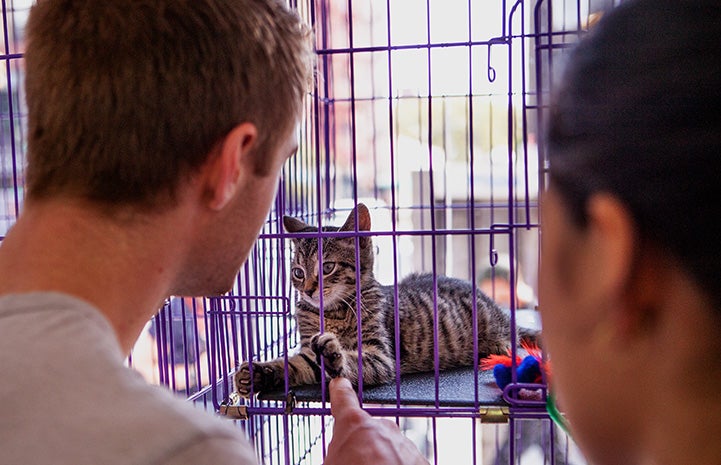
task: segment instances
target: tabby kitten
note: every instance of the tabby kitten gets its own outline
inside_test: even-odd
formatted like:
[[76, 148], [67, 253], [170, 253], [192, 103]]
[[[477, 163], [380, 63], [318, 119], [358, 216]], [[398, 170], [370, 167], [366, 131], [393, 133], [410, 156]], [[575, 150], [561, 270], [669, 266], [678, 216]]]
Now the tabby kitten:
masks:
[[[288, 357], [289, 386], [318, 383], [321, 379], [321, 358], [328, 376], [343, 376], [358, 384], [358, 344], [361, 343], [363, 384], [375, 385], [394, 381], [395, 375], [394, 286], [383, 286], [373, 276], [373, 250], [371, 237], [346, 236], [340, 237], [323, 237], [322, 260], [318, 266], [318, 238], [292, 238], [294, 249], [291, 277], [299, 298], [295, 313], [301, 346], [298, 353]], [[398, 310], [400, 326], [400, 370], [402, 374], [434, 370], [434, 343], [433, 328], [434, 290], [432, 274], [412, 274], [398, 283]], [[439, 370], [472, 365], [474, 361], [472, 308], [473, 290], [470, 282], [454, 278], [437, 276], [438, 336]], [[490, 354], [506, 354], [510, 342], [510, 324], [508, 315], [488, 296], [477, 290], [478, 346], [478, 360]], [[253, 362], [253, 388], [255, 392], [278, 389], [284, 386], [284, 358], [266, 362]], [[342, 227], [323, 227], [323, 231], [355, 232], [357, 215], [358, 231], [370, 231], [370, 213], [365, 205], [358, 204]], [[251, 381], [249, 366], [245, 361], [235, 375], [236, 390], [242, 396], [249, 397]], [[288, 232], [318, 232], [317, 228], [286, 215], [284, 225]], [[320, 333], [320, 308], [319, 269], [323, 272], [324, 333]], [[357, 299], [356, 239], [359, 245], [360, 267], [360, 306]], [[518, 333], [522, 340], [536, 342], [538, 332], [521, 328]], [[357, 318], [361, 320], [362, 341], [357, 338]]]

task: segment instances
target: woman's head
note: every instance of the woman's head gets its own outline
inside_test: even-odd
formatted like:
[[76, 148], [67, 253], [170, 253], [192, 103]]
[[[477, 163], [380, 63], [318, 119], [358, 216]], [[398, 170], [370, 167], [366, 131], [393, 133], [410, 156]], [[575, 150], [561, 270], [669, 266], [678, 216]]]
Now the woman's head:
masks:
[[579, 226], [583, 224], [587, 199], [594, 193], [605, 191], [616, 196], [627, 205], [632, 214], [640, 236], [668, 250], [689, 267], [690, 272], [721, 304], [721, 249], [714, 245], [721, 236], [721, 203], [721, 40], [721, 11], [715, 1], [643, 0], [624, 3], [605, 18], [573, 52], [552, 104], [546, 136], [549, 157], [551, 185], [562, 195]]
[[[721, 79], [721, 11], [715, 1], [662, 0], [629, 0], [605, 16], [573, 50], [552, 99], [545, 136], [549, 162], [549, 187], [542, 202], [542, 257], [539, 282], [544, 341], [553, 365], [552, 381], [582, 447], [594, 463], [636, 463], [648, 423], [648, 411], [664, 408], [652, 402], [659, 391], [649, 392], [651, 385], [665, 383], [666, 397], [672, 390], [668, 380], [672, 369], [688, 388], [687, 368], [678, 360], [694, 356], [701, 367], [721, 352], [712, 342], [718, 333], [706, 328], [719, 326], [721, 306], [721, 225]], [[684, 350], [679, 357], [661, 351], [667, 347]]]

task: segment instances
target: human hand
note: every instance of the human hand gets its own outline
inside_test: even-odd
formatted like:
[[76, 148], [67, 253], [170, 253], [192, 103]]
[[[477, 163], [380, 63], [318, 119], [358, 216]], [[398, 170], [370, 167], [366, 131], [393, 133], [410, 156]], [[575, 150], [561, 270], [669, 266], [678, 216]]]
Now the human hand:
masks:
[[411, 441], [403, 435], [397, 425], [390, 420], [374, 418], [360, 408], [357, 396], [348, 379], [338, 377], [330, 381], [331, 412], [335, 420], [332, 439], [329, 445], [324, 465], [360, 465], [370, 463], [376, 465], [429, 465], [427, 461]]

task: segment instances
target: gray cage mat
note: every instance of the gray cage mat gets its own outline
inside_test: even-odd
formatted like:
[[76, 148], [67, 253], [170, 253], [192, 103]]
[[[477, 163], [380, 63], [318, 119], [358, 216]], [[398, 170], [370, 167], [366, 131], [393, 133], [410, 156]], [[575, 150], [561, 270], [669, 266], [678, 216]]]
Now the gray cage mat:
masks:
[[[422, 406], [435, 405], [451, 407], [472, 407], [477, 405], [498, 406], [504, 406], [508, 404], [502, 399], [502, 391], [497, 387], [491, 370], [478, 372], [476, 385], [474, 381], [475, 371], [473, 367], [464, 367], [440, 372], [436, 390], [436, 380], [434, 372], [412, 374], [401, 376], [400, 383], [400, 398], [398, 398], [396, 383], [363, 388], [363, 399], [364, 403], [415, 405]], [[295, 387], [291, 388], [297, 402], [320, 402], [322, 393], [320, 384]], [[281, 390], [258, 394], [260, 400], [284, 401], [288, 398], [285, 390]], [[326, 399], [329, 394], [326, 389]]]

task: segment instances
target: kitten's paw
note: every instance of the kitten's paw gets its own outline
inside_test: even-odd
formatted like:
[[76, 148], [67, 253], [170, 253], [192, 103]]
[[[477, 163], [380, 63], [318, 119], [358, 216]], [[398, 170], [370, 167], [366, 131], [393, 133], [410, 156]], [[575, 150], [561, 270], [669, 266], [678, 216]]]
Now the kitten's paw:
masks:
[[324, 362], [324, 366], [327, 373], [334, 378], [342, 375], [345, 361], [341, 345], [334, 333], [318, 333], [311, 338], [311, 348], [316, 355], [317, 364], [321, 365], [321, 358]]
[[252, 365], [252, 381], [251, 378], [251, 370], [248, 362], [244, 362], [234, 376], [235, 386], [236, 391], [241, 397], [250, 398], [251, 388], [256, 393], [263, 391], [271, 390], [282, 386], [283, 382], [283, 375], [282, 370], [267, 362], [254, 362]]

